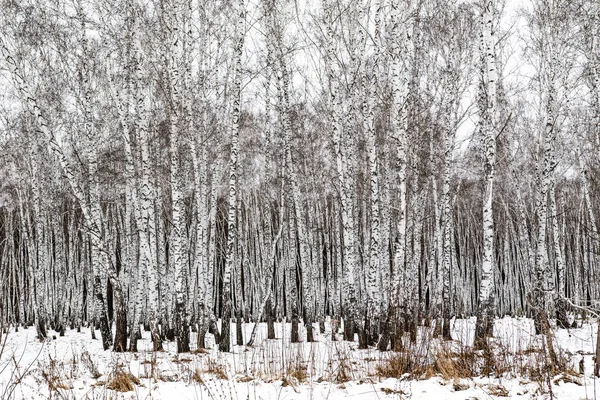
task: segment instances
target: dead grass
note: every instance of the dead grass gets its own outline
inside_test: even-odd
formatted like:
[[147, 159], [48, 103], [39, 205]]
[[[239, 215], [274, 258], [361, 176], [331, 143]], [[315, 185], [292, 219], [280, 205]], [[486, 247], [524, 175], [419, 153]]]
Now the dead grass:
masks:
[[351, 351], [343, 345], [336, 345], [334, 354], [335, 354], [334, 360], [330, 360], [330, 367], [332, 368], [332, 372], [329, 379], [335, 383], [342, 384], [353, 380], [353, 364], [351, 358]]
[[485, 387], [486, 392], [490, 395], [492, 396], [501, 397], [508, 397], [509, 395], [509, 391], [503, 386], [502, 385], [490, 384]]
[[64, 380], [58, 375], [52, 372], [47, 371], [42, 369], [41, 373], [42, 377], [46, 383], [50, 392], [50, 393], [55, 392], [59, 390], [69, 390], [73, 388], [72, 384], [69, 383]]
[[124, 392], [133, 391], [135, 387], [134, 385], [140, 385], [140, 381], [137, 377], [130, 373], [125, 371], [119, 370], [114, 375], [108, 382], [106, 386], [109, 389], [120, 392]]
[[428, 379], [434, 376], [441, 376], [443, 379], [448, 380], [463, 378], [469, 378], [477, 376], [477, 372], [478, 357], [475, 351], [466, 347], [461, 349], [458, 353], [450, 350], [449, 348], [444, 347], [432, 356], [432, 360], [428, 360], [420, 354], [414, 352], [410, 349], [399, 352], [393, 352], [386, 356], [376, 367], [376, 375], [383, 378], [401, 378], [408, 377], [414, 379]]
[[554, 379], [553, 382], [555, 385], [559, 385], [562, 383], [571, 383], [575, 384], [579, 386], [582, 386], [582, 382], [579, 378], [579, 374], [578, 374], [573, 371], [565, 371]]
[[307, 368], [306, 366], [295, 363], [287, 367], [286, 373], [286, 377], [292, 377], [297, 380], [295, 381], [302, 382], [306, 381], [307, 377]]
[[446, 348], [442, 348], [434, 357], [434, 363], [430, 367], [433, 369], [428, 373], [441, 376], [445, 379], [468, 378], [477, 376], [477, 365], [478, 357], [476, 352], [470, 348], [462, 347], [460, 352], [456, 353]]
[[[581, 375], [567, 369], [564, 355], [557, 350], [560, 359], [558, 365], [550, 366], [543, 345], [534, 341], [528, 342], [520, 349], [510, 349], [499, 344], [500, 340], [491, 338], [483, 350], [477, 350], [454, 341], [444, 342], [430, 336], [424, 329], [416, 345], [406, 341], [401, 352], [380, 352], [373, 348], [363, 351], [357, 351], [354, 344], [347, 342], [333, 342], [323, 343], [313, 348], [306, 345], [291, 346], [275, 341], [269, 341], [257, 348], [253, 354], [239, 353], [233, 365], [230, 358], [202, 350], [195, 354], [173, 355], [165, 353], [158, 359], [155, 353], [140, 353], [142, 370], [133, 375], [127, 372], [126, 363], [117, 362], [96, 385], [120, 392], [134, 391], [142, 378], [152, 378], [171, 382], [176, 381], [194, 382], [211, 385], [212, 381], [233, 379], [237, 382], [248, 382], [257, 378], [267, 382], [280, 381], [283, 385], [295, 388], [302, 383], [327, 381], [341, 386], [350, 381], [361, 383], [370, 381], [375, 382], [383, 378], [394, 378], [402, 380], [423, 380], [438, 376], [457, 391], [467, 390], [475, 384], [471, 378], [480, 377], [509, 379], [521, 377], [539, 385], [541, 393], [551, 390], [553, 386], [567, 383], [582, 384]], [[102, 376], [96, 363], [88, 351], [84, 350], [67, 361], [54, 365], [51, 357], [48, 365], [48, 355], [44, 360], [44, 369], [36, 369], [38, 383], [56, 394], [70, 390], [72, 380], [91, 375], [95, 380]], [[508, 391], [501, 385], [477, 386], [496, 397], [508, 397]], [[171, 366], [170, 374], [162, 375], [159, 363], [163, 370], [167, 363]], [[491, 379], [487, 382], [504, 382]]]
[[513, 352], [492, 339], [483, 350], [475, 350], [471, 347], [462, 345], [455, 342], [445, 342], [429, 348], [410, 346], [399, 352], [390, 352], [383, 354], [375, 368], [375, 376], [379, 378], [414, 379], [423, 380], [438, 376], [447, 381], [452, 381], [455, 386], [455, 390], [463, 390], [461, 379], [469, 379], [480, 376], [499, 378], [508, 377], [521, 377], [530, 379], [547, 389], [550, 382], [556, 375], [561, 374], [559, 378], [554, 379], [554, 384], [561, 382], [569, 382], [578, 383], [578, 374], [568, 368], [565, 356], [558, 351], [559, 361], [556, 365], [550, 365], [546, 354], [543, 348], [531, 347], [523, 351]]
[[453, 381], [453, 387], [455, 391], [462, 391], [466, 390], [470, 388], [470, 386], [468, 383], [464, 382], [460, 379], [456, 379], [454, 380]]
[[387, 395], [393, 395], [395, 394], [400, 396], [405, 395], [405, 392], [401, 390], [397, 390], [390, 388], [385, 387], [380, 389], [383, 392]]
[[296, 389], [299, 384], [299, 383], [296, 378], [295, 378], [292, 376], [286, 375], [288, 376], [284, 376], [282, 380], [282, 387], [286, 387], [290, 386], [291, 387], [296, 391], [298, 391]]
[[202, 371], [201, 370], [197, 368], [192, 375], [191, 378], [194, 381], [201, 384], [204, 384], [204, 380], [202, 375]]
[[214, 375], [219, 379], [228, 380], [229, 378], [225, 366], [212, 359], [209, 359], [208, 362], [207, 368], [205, 372], [210, 373]]
[[49, 356], [47, 362], [43, 361], [39, 363], [40, 372], [42, 380], [47, 386], [50, 393], [59, 392], [62, 390], [69, 390], [73, 388], [72, 385], [66, 377], [63, 372], [67, 370], [66, 365], [56, 360]]
[[242, 376], [236, 379], [237, 382], [241, 382], [244, 383], [253, 381], [254, 379], [253, 377], [246, 375], [244, 376]]
[[376, 366], [376, 373], [379, 377], [388, 378], [400, 378], [407, 374], [414, 376], [417, 369], [421, 369], [416, 365], [416, 357], [408, 351], [404, 351], [402, 352], [395, 352], [391, 353], [384, 358], [382, 362]]
[[80, 356], [80, 360], [82, 364], [90, 374], [94, 380], [100, 377], [101, 375], [96, 364], [93, 360], [89, 352], [87, 351], [83, 351]]

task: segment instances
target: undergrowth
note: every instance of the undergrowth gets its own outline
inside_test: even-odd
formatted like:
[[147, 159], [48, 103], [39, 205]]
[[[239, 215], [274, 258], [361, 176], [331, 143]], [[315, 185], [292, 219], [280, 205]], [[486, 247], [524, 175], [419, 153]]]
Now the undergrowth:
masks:
[[573, 381], [580, 382], [577, 378], [582, 375], [568, 366], [566, 354], [560, 353], [558, 363], [551, 365], [543, 348], [531, 347], [523, 351], [511, 352], [491, 337], [483, 349], [477, 350], [470, 346], [465, 346], [453, 341], [440, 343], [437, 348], [424, 351], [416, 346], [410, 346], [398, 352], [390, 352], [382, 355], [376, 367], [376, 376], [380, 378], [398, 378], [418, 380], [424, 380], [437, 376], [448, 381], [460, 381], [460, 379], [480, 377], [503, 378], [517, 378], [526, 379], [538, 383], [540, 387], [548, 386], [548, 382], [559, 374], [562, 381], [567, 382]]
[[[53, 343], [43, 345], [33, 368], [20, 367], [16, 354], [6, 360], [15, 365], [15, 373], [8, 389], [13, 389], [32, 375], [39, 386], [38, 392], [49, 393], [52, 398], [68, 398], [75, 380], [92, 379], [92, 390], [101, 391], [101, 398], [110, 398], [110, 392], [138, 392], [142, 386], [150, 390], [156, 383], [181, 381], [207, 391], [213, 396], [227, 398], [236, 383], [258, 380], [265, 382], [281, 382], [282, 387], [289, 386], [296, 390], [300, 384], [310, 385], [320, 382], [330, 382], [341, 386], [350, 381], [375, 383], [385, 378], [395, 378], [404, 382], [408, 380], [426, 380], [436, 376], [452, 385], [455, 391], [465, 390], [474, 385], [473, 377], [488, 377], [499, 383], [506, 378], [516, 378], [536, 384], [540, 391], [550, 391], [553, 385], [568, 383], [580, 385], [585, 383], [581, 372], [575, 372], [576, 366], [570, 365], [568, 355], [557, 349], [558, 361], [551, 364], [543, 341], [534, 338], [524, 346], [507, 346], [500, 339], [489, 338], [483, 348], [479, 349], [453, 341], [443, 341], [432, 336], [433, 329], [424, 328], [413, 344], [408, 336], [402, 338], [402, 350], [382, 352], [375, 349], [357, 350], [357, 342], [331, 341], [329, 332], [323, 334], [324, 340], [314, 343], [289, 343], [280, 339], [258, 340], [251, 349], [240, 345], [231, 354], [220, 353], [214, 349], [177, 355], [167, 352], [112, 353], [112, 361], [103, 364], [89, 350], [72, 348], [61, 357]], [[507, 396], [504, 386], [489, 383], [484, 389], [493, 396]]]

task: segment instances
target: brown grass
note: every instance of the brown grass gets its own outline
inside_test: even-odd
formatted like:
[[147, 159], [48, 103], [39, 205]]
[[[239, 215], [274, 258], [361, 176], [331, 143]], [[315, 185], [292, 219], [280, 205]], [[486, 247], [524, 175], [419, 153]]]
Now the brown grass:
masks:
[[462, 348], [459, 353], [443, 348], [433, 356], [433, 362], [427, 362], [420, 356], [410, 349], [399, 352], [391, 352], [376, 368], [376, 375], [385, 378], [402, 378], [407, 375], [413, 379], [427, 379], [434, 376], [440, 376], [447, 380], [463, 378], [469, 378], [477, 375], [478, 356], [476, 352], [468, 348]]
[[293, 364], [289, 366], [288, 367], [286, 371], [286, 376], [295, 378], [298, 382], [301, 382], [306, 381], [307, 377], [307, 370], [306, 366], [301, 365], [297, 364]]
[[580, 379], [578, 379], [579, 374], [578, 374], [573, 371], [566, 371], [554, 379], [553, 383], [556, 385], [560, 385], [562, 383], [571, 383], [575, 384], [579, 386], [582, 386]]
[[350, 352], [345, 348], [336, 346], [337, 357], [332, 360], [330, 360], [329, 364], [332, 369], [331, 373], [330, 378], [334, 383], [342, 384], [353, 380], [352, 373], [353, 369], [352, 364], [353, 364], [350, 358]]
[[72, 384], [66, 380], [61, 372], [65, 370], [65, 365], [54, 359], [50, 356], [48, 363], [40, 362], [40, 368], [41, 376], [43, 380], [47, 385], [50, 393], [61, 390], [69, 390], [73, 388]]
[[59, 376], [51, 372], [45, 371], [47, 370], [42, 370], [41, 373], [44, 380], [47, 384], [50, 392], [56, 391], [60, 389], [65, 390], [69, 390], [74, 387], [69, 383], [64, 382]]
[[139, 379], [130, 373], [123, 371], [117, 371], [112, 379], [108, 382], [107, 387], [109, 389], [120, 392], [126, 392], [134, 390], [134, 385], [139, 385], [140, 383]]
[[400, 396], [405, 395], [405, 394], [406, 393], [401, 390], [396, 390], [391, 388], [383, 387], [385, 388], [381, 388], [381, 391], [385, 393], [387, 395], [391, 395], [396, 394]]
[[453, 380], [453, 387], [455, 391], [461, 391], [466, 390], [470, 388], [470, 386], [468, 383], [462, 382], [463, 381], [459, 379], [457, 380]]
[[89, 371], [93, 379], [98, 379], [101, 375], [101, 374], [98, 369], [89, 352], [87, 351], [83, 351], [80, 357], [82, 365]]
[[291, 386], [296, 392], [296, 387], [298, 386], [299, 382], [292, 376], [284, 376], [282, 380], [282, 387], [286, 387]]
[[208, 367], [206, 371], [208, 373], [214, 374], [217, 378], [225, 380], [228, 380], [229, 378], [226, 371], [225, 366], [220, 364], [210, 359], [208, 361]]
[[383, 362], [376, 366], [376, 372], [377, 376], [387, 378], [399, 378], [408, 373], [413, 377], [417, 368], [414, 355], [407, 351], [403, 351], [401, 352], [395, 352], [391, 353], [385, 358]]
[[202, 372], [200, 369], [196, 369], [194, 373], [192, 374], [191, 379], [196, 382], [199, 383], [203, 384], [204, 382], [204, 380], [202, 376]]
[[434, 375], [440, 375], [445, 379], [468, 378], [477, 376], [477, 364], [478, 356], [476, 352], [469, 348], [462, 348], [459, 353], [453, 352], [447, 349], [443, 349], [435, 356], [433, 365], [432, 366]]
[[501, 385], [497, 385], [491, 384], [486, 387], [486, 392], [490, 395], [498, 397], [508, 397], [509, 393], [507, 389], [503, 386]]

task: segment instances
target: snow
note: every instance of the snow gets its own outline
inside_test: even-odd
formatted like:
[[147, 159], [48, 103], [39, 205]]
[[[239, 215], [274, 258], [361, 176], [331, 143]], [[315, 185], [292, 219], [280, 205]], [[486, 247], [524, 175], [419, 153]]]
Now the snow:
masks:
[[[568, 330], [560, 329], [555, 332], [558, 352], [569, 360], [569, 367], [576, 372], [582, 359], [585, 369], [583, 377], [577, 373], [552, 377], [552, 398], [547, 382], [516, 375], [517, 363], [525, 363], [540, 360], [522, 355], [541, 343], [541, 337], [534, 334], [532, 320], [506, 317], [495, 322], [494, 333], [499, 362], [507, 362], [507, 372], [498, 377], [448, 378], [436, 376], [424, 380], [384, 378], [377, 373], [377, 367], [384, 364], [393, 353], [380, 353], [374, 349], [356, 350], [357, 343], [331, 340], [329, 324], [322, 335], [316, 326], [317, 343], [289, 343], [290, 325], [276, 324], [276, 340], [266, 340], [266, 325], [260, 324], [255, 347], [235, 346], [230, 354], [217, 352], [212, 334], [207, 335], [208, 351], [176, 354], [174, 342], [165, 342], [165, 352], [152, 352], [149, 332], [143, 332], [143, 339], [138, 342], [138, 353], [117, 353], [102, 350], [101, 340], [92, 340], [89, 328], [83, 328], [80, 333], [69, 329], [63, 338], [51, 331], [49, 340], [41, 342], [35, 337], [35, 328], [11, 330], [1, 338], [3, 345], [0, 357], [0, 399], [44, 399], [53, 398], [76, 399], [326, 399], [502, 399], [595, 399], [597, 381], [592, 375], [597, 323], [584, 323], [581, 328]], [[429, 336], [427, 328], [422, 329], [415, 350], [426, 349], [425, 357], [432, 358], [434, 346], [449, 346], [459, 352], [472, 344], [475, 319], [452, 320], [452, 342], [441, 344]], [[131, 374], [140, 380], [131, 391], [117, 392], [107, 388], [118, 371]], [[250, 336], [253, 324], [243, 324], [245, 339]]]

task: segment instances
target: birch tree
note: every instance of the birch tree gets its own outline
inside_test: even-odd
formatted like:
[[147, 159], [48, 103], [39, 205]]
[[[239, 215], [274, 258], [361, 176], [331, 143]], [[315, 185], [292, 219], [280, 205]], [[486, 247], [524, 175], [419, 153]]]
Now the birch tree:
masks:
[[483, 136], [485, 184], [483, 211], [483, 229], [484, 243], [479, 300], [478, 320], [476, 331], [476, 340], [481, 341], [492, 333], [494, 310], [493, 288], [494, 282], [494, 239], [495, 235], [493, 209], [496, 148], [496, 125], [497, 121], [496, 112], [496, 88], [498, 76], [495, 54], [496, 41], [493, 23], [494, 2], [485, 0], [482, 4], [481, 27], [481, 41], [480, 46], [482, 69], [481, 77], [480, 112], [480, 130]]
[[236, 19], [235, 41], [233, 51], [234, 58], [233, 65], [234, 80], [231, 96], [232, 100], [230, 133], [231, 137], [231, 144], [229, 168], [229, 197], [227, 227], [227, 248], [225, 268], [223, 272], [223, 294], [222, 328], [219, 349], [226, 352], [230, 351], [230, 320], [232, 313], [231, 286], [231, 276], [236, 258], [235, 249], [237, 226], [236, 214], [238, 199], [238, 193], [237, 188], [238, 176], [239, 131], [240, 125], [241, 103], [241, 82], [242, 76], [241, 61], [244, 43], [244, 25], [245, 21], [244, 2], [240, 0], [236, 5], [235, 11]]

